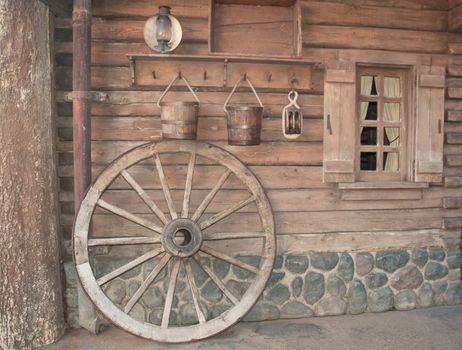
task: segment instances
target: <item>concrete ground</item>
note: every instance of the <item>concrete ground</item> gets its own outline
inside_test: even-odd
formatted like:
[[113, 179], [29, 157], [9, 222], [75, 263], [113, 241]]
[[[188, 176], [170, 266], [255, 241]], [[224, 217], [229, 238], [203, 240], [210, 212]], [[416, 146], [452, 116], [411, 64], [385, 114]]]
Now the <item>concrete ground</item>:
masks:
[[136, 337], [114, 327], [109, 329], [99, 336], [93, 336], [83, 330], [71, 330], [56, 344], [42, 348], [44, 350], [53, 350], [57, 349], [74, 350], [82, 349], [89, 350], [145, 350], [169, 349], [173, 350], [218, 349], [276, 349], [280, 350], [293, 349], [366, 350], [378, 349], [409, 350], [417, 349], [462, 350], [462, 305], [447, 307], [438, 307], [408, 311], [397, 311], [375, 314], [347, 315], [327, 317], [316, 317], [294, 320], [280, 320], [250, 323], [240, 323], [220, 335], [201, 341], [190, 344], [172, 345], [161, 344]]

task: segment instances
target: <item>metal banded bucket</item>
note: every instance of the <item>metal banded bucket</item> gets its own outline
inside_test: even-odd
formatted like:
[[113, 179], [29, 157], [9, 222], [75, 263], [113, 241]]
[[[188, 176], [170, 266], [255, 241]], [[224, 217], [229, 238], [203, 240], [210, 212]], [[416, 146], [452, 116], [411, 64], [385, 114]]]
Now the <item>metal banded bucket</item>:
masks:
[[[157, 103], [158, 106], [161, 110], [161, 123], [162, 137], [169, 139], [196, 139], [197, 133], [198, 112], [200, 103], [197, 96], [184, 76], [178, 75], [168, 86], [159, 99]], [[183, 79], [186, 85], [196, 100], [196, 102], [193, 101], [189, 102], [184, 101], [166, 102], [161, 102], [164, 97], [177, 79]]]
[[[224, 105], [224, 110], [227, 116], [228, 144], [231, 145], [244, 146], [259, 145], [261, 140], [262, 115], [264, 107], [253, 86], [249, 79], [245, 75], [237, 82], [227, 99]], [[260, 106], [251, 106], [235, 105], [227, 106], [238, 85], [245, 80], [246, 80], [255, 95]]]
[[178, 101], [176, 102], [164, 102], [160, 103], [161, 109], [161, 126], [163, 138], [174, 139], [196, 139], [197, 133], [197, 127], [199, 103], [197, 102], [188, 102]]

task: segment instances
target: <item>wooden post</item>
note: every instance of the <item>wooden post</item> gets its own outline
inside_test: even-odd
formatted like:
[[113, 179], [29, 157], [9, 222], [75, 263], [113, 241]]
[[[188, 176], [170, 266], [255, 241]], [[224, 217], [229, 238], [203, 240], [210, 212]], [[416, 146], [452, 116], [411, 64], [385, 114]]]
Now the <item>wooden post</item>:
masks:
[[[91, 15], [91, 0], [75, 0], [73, 11], [73, 158], [74, 180], [74, 198], [76, 212], [86, 192], [91, 183]], [[101, 323], [93, 306], [81, 288], [79, 286], [78, 293], [79, 315], [79, 324], [84, 328], [95, 334], [99, 332]]]
[[0, 349], [31, 349], [57, 341], [64, 332], [58, 234], [57, 201], [57, 176], [54, 143], [52, 76], [53, 62], [50, 49], [51, 18], [48, 8], [40, 1], [20, 0], [0, 0], [0, 110], [0, 303]]

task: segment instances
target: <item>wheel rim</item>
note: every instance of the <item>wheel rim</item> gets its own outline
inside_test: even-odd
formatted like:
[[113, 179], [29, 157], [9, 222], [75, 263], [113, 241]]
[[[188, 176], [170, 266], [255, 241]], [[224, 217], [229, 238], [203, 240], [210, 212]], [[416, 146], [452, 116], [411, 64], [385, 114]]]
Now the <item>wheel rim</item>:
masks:
[[[146, 338], [164, 342], [184, 342], [206, 338], [225, 330], [241, 319], [249, 311], [263, 291], [272, 269], [275, 256], [274, 222], [270, 205], [262, 187], [252, 173], [236, 158], [222, 149], [205, 143], [190, 141], [162, 141], [141, 146], [126, 152], [109, 165], [99, 176], [89, 190], [81, 205], [74, 226], [74, 254], [77, 272], [84, 289], [94, 304], [111, 322], [132, 333]], [[134, 244], [153, 245], [143, 254], [97, 279], [92, 268], [91, 248], [102, 246], [121, 246]], [[165, 276], [168, 285], [160, 325], [144, 322], [133, 317], [129, 313], [164, 269], [171, 272]], [[120, 237], [89, 237], [89, 230], [94, 212], [98, 207], [148, 230], [152, 235]], [[113, 280], [136, 267], [154, 259], [160, 259], [125, 305], [116, 305], [105, 293], [102, 288]], [[114, 180], [122, 177], [150, 209], [157, 219], [157, 223], [118, 207], [101, 198]], [[173, 153], [184, 153], [189, 155], [181, 210], [177, 212], [163, 167], [161, 156]], [[198, 323], [190, 325], [170, 325], [169, 321], [179, 270], [183, 266]], [[193, 190], [193, 180], [197, 157], [201, 157], [225, 167], [223, 173], [194, 211], [191, 205], [191, 194]], [[218, 287], [231, 306], [217, 317], [212, 318], [205, 313], [192, 265], [197, 264], [208, 275], [208, 279]], [[153, 158], [167, 207], [168, 215], [155, 203], [130, 173], [130, 167]], [[262, 229], [257, 232], [209, 232], [210, 228], [252, 203], [256, 206]], [[239, 297], [232, 292], [207, 263], [206, 258], [219, 259], [231, 267], [249, 272], [253, 277], [249, 287]], [[206, 211], [230, 175], [234, 175], [250, 193], [248, 197], [204, 219]], [[250, 239], [261, 241], [260, 261], [258, 266], [248, 264], [237, 257], [209, 245], [216, 241]]]

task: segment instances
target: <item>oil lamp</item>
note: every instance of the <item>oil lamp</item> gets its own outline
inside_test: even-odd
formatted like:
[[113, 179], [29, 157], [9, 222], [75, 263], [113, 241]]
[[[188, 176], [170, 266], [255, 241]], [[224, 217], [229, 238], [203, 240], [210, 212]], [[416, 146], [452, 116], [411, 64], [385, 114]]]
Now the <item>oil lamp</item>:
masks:
[[148, 19], [145, 25], [144, 32], [144, 37], [148, 46], [155, 51], [162, 53], [167, 53], [173, 51], [180, 43], [182, 35], [182, 30], [179, 22], [170, 12], [171, 8], [168, 6], [159, 6], [159, 10], [158, 14]]

